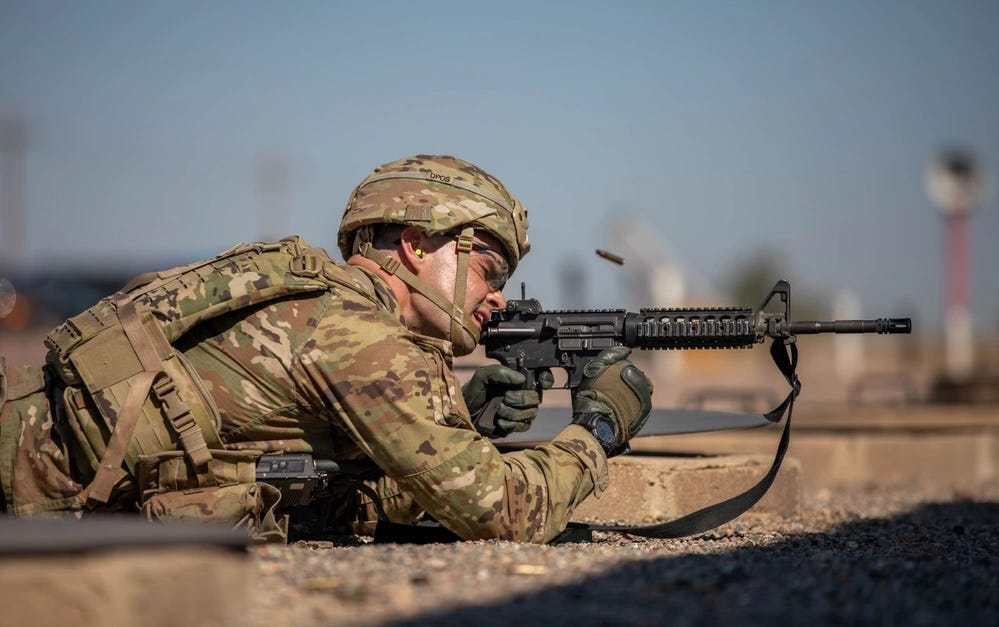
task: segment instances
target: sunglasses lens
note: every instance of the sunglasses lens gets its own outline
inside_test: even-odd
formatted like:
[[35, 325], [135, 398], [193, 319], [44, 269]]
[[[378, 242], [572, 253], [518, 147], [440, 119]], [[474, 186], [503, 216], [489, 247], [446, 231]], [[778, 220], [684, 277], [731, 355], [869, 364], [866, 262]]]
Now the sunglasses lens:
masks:
[[506, 261], [494, 250], [488, 248], [489, 252], [482, 253], [489, 260], [484, 265], [485, 270], [484, 277], [487, 282], [493, 290], [502, 290], [506, 283], [509, 277], [509, 266]]
[[498, 261], [492, 255], [486, 254], [481, 266], [483, 278], [493, 290], [502, 290], [508, 279], [508, 270], [506, 264]]
[[[508, 280], [510, 272], [508, 263], [505, 257], [496, 249], [478, 241], [472, 241], [472, 251], [478, 254], [480, 261], [478, 265], [482, 277], [489, 286], [496, 291], [501, 291]], [[450, 235], [457, 238], [455, 234]]]

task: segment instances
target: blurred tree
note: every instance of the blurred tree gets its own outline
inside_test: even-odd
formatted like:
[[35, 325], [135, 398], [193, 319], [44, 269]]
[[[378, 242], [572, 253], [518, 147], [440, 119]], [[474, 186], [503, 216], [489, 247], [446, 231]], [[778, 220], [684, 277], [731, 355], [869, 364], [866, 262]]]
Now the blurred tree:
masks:
[[730, 296], [732, 303], [740, 306], [747, 305], [757, 308], [779, 279], [789, 280], [791, 286], [791, 295], [792, 319], [827, 319], [830, 314], [830, 302], [828, 296], [821, 296], [815, 285], [808, 285], [802, 280], [796, 280], [790, 270], [791, 264], [780, 252], [769, 248], [753, 250], [736, 261], [729, 276], [722, 278], [721, 283]]

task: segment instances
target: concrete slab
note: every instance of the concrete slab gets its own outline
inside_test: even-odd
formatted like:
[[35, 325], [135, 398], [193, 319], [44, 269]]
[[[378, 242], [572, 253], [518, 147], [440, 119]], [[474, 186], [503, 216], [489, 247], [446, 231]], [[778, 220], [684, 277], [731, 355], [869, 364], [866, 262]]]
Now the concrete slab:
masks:
[[226, 625], [245, 610], [249, 589], [249, 562], [245, 535], [230, 530], [205, 527], [156, 525], [136, 519], [91, 519], [83, 520], [13, 519], [0, 517], [0, 602], [4, 625], [59, 626], [139, 625], [167, 627], [177, 625]]
[[[873, 485], [920, 485], [953, 495], [999, 479], [999, 412], [995, 405], [943, 406], [842, 407], [822, 407], [799, 413], [793, 428], [789, 456], [769, 493], [751, 511], [790, 515], [798, 512], [804, 494], [828, 488]], [[672, 519], [740, 493], [765, 474], [779, 441], [781, 425], [761, 429], [639, 438], [633, 439], [634, 454], [610, 460], [611, 486], [600, 498], [591, 497], [577, 510], [576, 519], [649, 523]]]
[[[795, 418], [789, 451], [801, 464], [801, 482], [804, 490], [866, 485], [888, 486], [916, 483], [944, 491], [959, 491], [999, 479], [999, 416], [994, 406], [940, 407], [919, 406], [915, 407], [827, 409]], [[719, 455], [744, 454], [772, 454], [778, 443], [780, 426], [763, 429], [634, 439], [635, 451], [678, 454], [691, 452]]]
[[5, 624], [38, 627], [121, 625], [137, 625], [171, 627], [178, 625], [224, 625], [244, 611], [248, 596], [248, 558], [211, 547], [188, 547], [111, 550], [93, 554], [5, 558], [0, 563], [0, 598]]
[[[759, 481], [769, 468], [773, 458], [765, 455], [724, 455], [704, 457], [682, 457], [632, 454], [610, 460], [610, 487], [599, 497], [590, 497], [577, 508], [574, 519], [591, 521], [647, 524], [668, 521], [739, 494]], [[801, 466], [796, 459], [787, 457], [769, 492], [749, 511], [773, 513], [788, 516], [797, 513], [802, 503]]]

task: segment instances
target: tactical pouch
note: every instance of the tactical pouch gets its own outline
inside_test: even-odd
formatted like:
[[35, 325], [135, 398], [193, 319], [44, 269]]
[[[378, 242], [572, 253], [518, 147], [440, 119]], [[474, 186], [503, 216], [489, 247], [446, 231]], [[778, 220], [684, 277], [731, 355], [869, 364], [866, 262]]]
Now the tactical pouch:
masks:
[[106, 443], [110, 436], [110, 432], [101, 416], [96, 412], [87, 392], [79, 387], [70, 386], [63, 389], [62, 402], [62, 420], [74, 436], [69, 443], [75, 448], [74, 460], [84, 482], [89, 484], [98, 468], [99, 464], [106, 452]]
[[255, 482], [255, 466], [262, 452], [253, 450], [235, 451], [214, 449], [209, 451], [211, 455], [210, 468], [219, 486], [199, 487], [199, 474], [182, 451], [171, 451], [139, 457], [137, 465], [141, 511], [147, 519], [161, 521], [176, 520], [205, 522], [229, 525], [237, 529], [245, 529], [255, 542], [287, 542], [287, 517], [274, 514], [280, 498], [280, 492], [271, 485]]
[[[137, 473], [140, 505], [157, 494], [190, 490], [201, 487], [197, 473], [183, 452], [178, 450], [140, 456], [137, 465]], [[209, 465], [219, 487], [243, 483], [253, 483], [256, 479], [255, 474], [256, 462], [263, 453], [257, 450], [235, 450], [211, 449]]]
[[255, 543], [283, 543], [287, 541], [288, 525], [288, 516], [276, 516], [275, 511], [280, 498], [280, 492], [268, 483], [242, 483], [228, 486], [204, 488], [155, 495], [142, 505], [141, 512], [150, 521], [173, 521], [204, 522], [230, 525], [235, 529], [245, 530]]

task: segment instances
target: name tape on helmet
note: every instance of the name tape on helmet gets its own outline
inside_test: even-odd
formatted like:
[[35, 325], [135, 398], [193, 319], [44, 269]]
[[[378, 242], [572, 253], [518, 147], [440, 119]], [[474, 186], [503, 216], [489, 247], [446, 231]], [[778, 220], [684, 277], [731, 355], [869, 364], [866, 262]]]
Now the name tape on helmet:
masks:
[[364, 180], [358, 188], [358, 190], [371, 183], [389, 179], [411, 179], [424, 180], [444, 184], [464, 190], [486, 199], [501, 207], [512, 215], [514, 211], [509, 202], [505, 199], [464, 181], [458, 180], [452, 177], [431, 172], [414, 171], [406, 172], [389, 172], [371, 175]]

